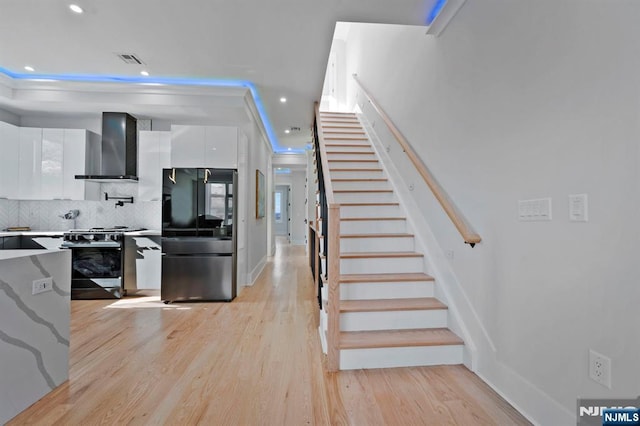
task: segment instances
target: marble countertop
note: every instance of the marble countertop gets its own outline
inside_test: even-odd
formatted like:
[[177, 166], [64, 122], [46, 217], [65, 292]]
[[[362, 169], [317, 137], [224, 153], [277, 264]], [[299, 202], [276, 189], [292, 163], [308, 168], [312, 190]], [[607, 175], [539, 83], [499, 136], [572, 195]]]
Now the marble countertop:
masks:
[[21, 235], [30, 236], [63, 236], [65, 231], [15, 231], [13, 232], [0, 232], [0, 237], [15, 236], [23, 236]]
[[[0, 233], [0, 237], [19, 236], [58, 236], [62, 237], [66, 231], [35, 231], [30, 231], [1, 232]], [[130, 236], [161, 236], [161, 230], [144, 230], [142, 231], [125, 232], [124, 234]]]
[[25, 257], [50, 253], [58, 251], [64, 251], [66, 250], [50, 249], [52, 250], [42, 249], [36, 249], [32, 250], [22, 249], [18, 249], [14, 250], [0, 250], [0, 260], [14, 259], [16, 258]]

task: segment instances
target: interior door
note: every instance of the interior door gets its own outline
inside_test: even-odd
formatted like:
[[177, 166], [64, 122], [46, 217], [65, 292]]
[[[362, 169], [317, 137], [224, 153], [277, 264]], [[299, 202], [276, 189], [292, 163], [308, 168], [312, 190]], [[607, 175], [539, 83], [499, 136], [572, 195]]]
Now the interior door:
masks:
[[289, 185], [279, 185], [276, 186], [274, 203], [275, 217], [275, 229], [276, 235], [289, 237]]

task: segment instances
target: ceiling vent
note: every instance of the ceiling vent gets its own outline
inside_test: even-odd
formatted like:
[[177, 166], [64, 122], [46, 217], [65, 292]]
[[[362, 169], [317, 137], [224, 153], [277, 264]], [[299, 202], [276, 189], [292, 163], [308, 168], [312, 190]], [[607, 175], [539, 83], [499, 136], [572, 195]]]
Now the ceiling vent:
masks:
[[135, 54], [124, 53], [122, 54], [117, 54], [118, 57], [126, 63], [129, 64], [138, 65], [142, 65], [143, 61], [136, 56]]

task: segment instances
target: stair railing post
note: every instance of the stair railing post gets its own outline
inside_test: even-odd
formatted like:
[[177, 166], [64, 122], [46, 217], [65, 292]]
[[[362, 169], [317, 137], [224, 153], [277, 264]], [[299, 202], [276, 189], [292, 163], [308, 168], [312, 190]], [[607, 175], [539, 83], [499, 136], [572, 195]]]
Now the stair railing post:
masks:
[[327, 331], [328, 371], [338, 371], [340, 367], [340, 350], [339, 346], [340, 338], [340, 325], [339, 321], [340, 315], [339, 307], [340, 293], [340, 204], [329, 204], [328, 215], [328, 256], [326, 257], [328, 265], [327, 270], [327, 276], [329, 285], [328, 292], [327, 314], [328, 318]]

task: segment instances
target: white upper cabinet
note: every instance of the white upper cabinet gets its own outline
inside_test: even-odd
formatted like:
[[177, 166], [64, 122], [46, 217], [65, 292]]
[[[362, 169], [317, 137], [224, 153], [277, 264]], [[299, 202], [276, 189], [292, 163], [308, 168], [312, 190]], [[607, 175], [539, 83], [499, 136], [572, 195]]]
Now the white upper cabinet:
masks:
[[42, 194], [42, 129], [36, 128], [21, 127], [19, 131], [19, 145], [19, 191], [18, 198], [24, 200], [34, 200], [43, 199]]
[[19, 127], [12, 125], [8, 123], [0, 122], [0, 198], [14, 199], [18, 197], [19, 191], [18, 183], [19, 181], [19, 156], [20, 140]]
[[70, 200], [100, 200], [100, 184], [96, 182], [91, 182], [75, 179], [75, 175], [82, 175], [89, 174], [93, 169], [95, 160], [88, 157], [90, 154], [89, 144], [92, 143], [91, 137], [99, 139], [98, 135], [83, 129], [64, 129], [63, 170], [62, 198]]
[[200, 167], [223, 168], [237, 168], [237, 128], [222, 126], [185, 126], [177, 125], [172, 127], [171, 136], [171, 167]]
[[204, 167], [221, 168], [229, 168], [236, 169], [238, 162], [238, 137], [237, 128], [233, 127], [211, 126], [205, 128], [205, 133], [204, 156], [205, 162]]
[[97, 138], [99, 136], [82, 129], [47, 129], [20, 127], [16, 127], [15, 146], [13, 150], [8, 146], [2, 145], [1, 157], [3, 157], [2, 164], [6, 161], [7, 171], [3, 166], [2, 179], [2, 188], [6, 187], [4, 183], [13, 174], [13, 187], [18, 189], [11, 192], [0, 195], [8, 198], [24, 200], [51, 200], [56, 199], [79, 200], [98, 200], [100, 195], [99, 184], [75, 179], [75, 175], [82, 175], [87, 174], [87, 167], [94, 160], [89, 157], [88, 144], [92, 135]]
[[204, 167], [204, 160], [203, 155], [204, 151], [205, 127], [201, 126], [172, 126], [171, 134], [171, 167]]
[[171, 152], [171, 132], [165, 131], [140, 131], [138, 141], [138, 197], [140, 201], [157, 201], [161, 200], [162, 192], [162, 169], [171, 167], [170, 150]]
[[63, 158], [65, 131], [62, 129], [42, 129], [41, 154], [41, 174], [41, 195], [43, 199], [49, 199], [62, 198], [63, 188]]

